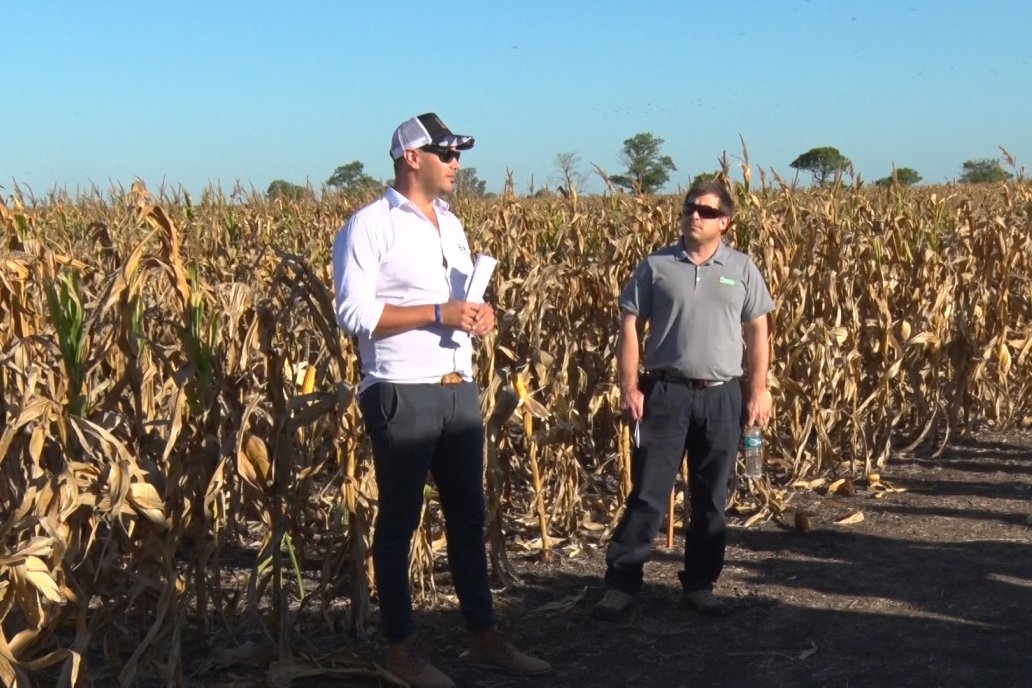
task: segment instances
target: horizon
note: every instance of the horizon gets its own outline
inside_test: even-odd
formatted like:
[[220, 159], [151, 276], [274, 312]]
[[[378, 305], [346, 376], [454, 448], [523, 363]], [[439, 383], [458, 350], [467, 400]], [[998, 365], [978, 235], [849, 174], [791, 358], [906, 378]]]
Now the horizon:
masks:
[[[497, 195], [511, 170], [518, 195], [558, 183], [557, 155], [574, 152], [587, 179], [581, 194], [605, 190], [592, 164], [613, 176], [626, 171], [619, 157], [624, 140], [644, 131], [664, 140], [662, 150], [678, 167], [660, 193], [686, 188], [695, 175], [713, 172], [725, 152], [735, 171], [747, 145], [754, 181], [761, 169], [790, 181], [798, 174], [788, 164], [815, 146], [833, 146], [850, 159], [865, 184], [890, 175], [893, 167], [915, 169], [929, 186], [957, 180], [965, 160], [1002, 159], [1002, 148], [1017, 160], [1015, 174], [1032, 159], [1032, 48], [1022, 34], [1032, 23], [1032, 7], [1020, 2], [873, 2], [858, 8], [840, 2], [740, 3], [730, 8], [694, 7], [666, 0], [644, 10], [621, 3], [530, 2], [514, 7], [461, 2], [446, 5], [454, 23], [399, 26], [394, 17], [375, 7], [302, 1], [289, 5], [235, 0], [211, 7], [195, 1], [169, 6], [68, 6], [51, 1], [9, 8], [9, 52], [27, 58], [6, 76], [10, 105], [0, 111], [0, 130], [8, 133], [0, 158], [0, 191], [10, 195], [18, 185], [36, 194], [127, 188], [138, 178], [154, 191], [164, 184], [198, 196], [207, 188], [265, 191], [274, 179], [319, 190], [338, 166], [359, 160], [368, 175], [387, 184], [392, 176], [387, 149], [393, 128], [416, 113], [435, 111], [457, 133], [474, 135], [478, 143], [461, 160]], [[800, 172], [799, 186], [809, 185], [809, 173]]]
[[[263, 189], [237, 181], [224, 187], [211, 182], [195, 192], [182, 185], [163, 180], [153, 187], [140, 177], [125, 181], [113, 181], [105, 187], [93, 183], [71, 189], [60, 184], [41, 191], [14, 179], [10, 186], [0, 183], [0, 201], [16, 198], [23, 200], [46, 201], [66, 197], [70, 200], [94, 199], [109, 200], [128, 194], [133, 182], [142, 181], [147, 191], [158, 200], [173, 200], [184, 194], [189, 195], [192, 204], [202, 203], [206, 194], [220, 194], [231, 200], [249, 201], [254, 197], [269, 200], [268, 189]], [[802, 191], [832, 188], [834, 181], [822, 185], [811, 183], [808, 172], [792, 170], [792, 179], [775, 180], [769, 173], [766, 178], [767, 189], [785, 188]], [[938, 182], [921, 181], [915, 184], [904, 184], [907, 188], [948, 189], [973, 185], [955, 179]], [[350, 194], [322, 183], [317, 185], [298, 184], [311, 192], [311, 198], [319, 203], [327, 194]], [[620, 188], [614, 193], [604, 188], [588, 190], [576, 193], [580, 198], [623, 196], [633, 197], [638, 193]], [[685, 194], [691, 185], [691, 180], [675, 187], [668, 183], [661, 191], [639, 194], [645, 196], [679, 196]], [[551, 186], [547, 186], [548, 193], [540, 196], [516, 189], [515, 197], [525, 199], [538, 198], [559, 198], [561, 194]], [[449, 193], [445, 198], [456, 199], [481, 198], [487, 200], [503, 197], [504, 192], [488, 189], [483, 196], [463, 196]], [[1002, 168], [1014, 175], [1007, 183], [1025, 183], [1029, 181], [1028, 170], [1022, 165], [1023, 176], [1018, 177], [1018, 173], [1003, 163]], [[857, 179], [844, 172], [841, 187], [854, 187]], [[759, 175], [754, 173], [749, 186], [754, 193], [761, 188]], [[861, 178], [863, 188], [881, 188], [875, 181]], [[743, 183], [742, 175], [730, 174], [731, 182]], [[377, 180], [385, 190], [392, 180]]]

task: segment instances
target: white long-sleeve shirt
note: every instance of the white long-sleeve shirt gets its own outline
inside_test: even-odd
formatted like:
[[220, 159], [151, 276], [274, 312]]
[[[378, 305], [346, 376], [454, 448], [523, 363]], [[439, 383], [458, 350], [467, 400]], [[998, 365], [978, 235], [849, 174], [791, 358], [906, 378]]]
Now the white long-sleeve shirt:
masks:
[[342, 329], [357, 338], [363, 376], [360, 390], [380, 380], [402, 383], [438, 382], [446, 373], [458, 372], [467, 380], [472, 379], [472, 345], [468, 333], [441, 326], [432, 325], [386, 336], [373, 335], [386, 304], [401, 306], [437, 304], [453, 299], [464, 299], [473, 266], [467, 239], [460, 222], [444, 201], [436, 199], [434, 205], [440, 230], [409, 200], [389, 186], [383, 197], [357, 211], [336, 235], [332, 253], [337, 320]]

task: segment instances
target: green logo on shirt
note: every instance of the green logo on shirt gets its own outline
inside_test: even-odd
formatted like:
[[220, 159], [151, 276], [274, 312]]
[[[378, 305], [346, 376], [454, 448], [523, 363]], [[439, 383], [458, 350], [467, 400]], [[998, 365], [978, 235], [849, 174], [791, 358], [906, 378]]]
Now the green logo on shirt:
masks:
[[721, 276], [719, 279], [719, 283], [724, 285], [733, 286], [736, 284], [735, 280], [727, 277]]

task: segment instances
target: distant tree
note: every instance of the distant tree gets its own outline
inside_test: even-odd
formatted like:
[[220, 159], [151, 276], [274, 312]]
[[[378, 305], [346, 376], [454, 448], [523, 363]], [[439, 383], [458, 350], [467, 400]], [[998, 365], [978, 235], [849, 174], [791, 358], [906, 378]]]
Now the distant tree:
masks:
[[709, 173], [701, 173], [695, 176], [692, 181], [693, 185], [698, 183], [708, 181], [713, 181], [717, 179], [720, 173], [721, 172], [711, 172]]
[[266, 192], [266, 198], [269, 200], [280, 198], [287, 200], [297, 200], [308, 195], [309, 191], [306, 187], [300, 186], [281, 179], [276, 179], [271, 182]]
[[578, 153], [574, 152], [558, 153], [553, 164], [559, 173], [560, 177], [557, 181], [566, 192], [567, 195], [578, 193], [582, 187], [586, 184], [587, 179], [587, 175], [580, 170], [581, 159]]
[[822, 186], [831, 177], [844, 171], [850, 167], [851, 161], [834, 147], [816, 147], [797, 157], [790, 165], [793, 169], [808, 171], [812, 174], [814, 183]]
[[1006, 181], [1012, 178], [1011, 174], [1003, 169], [1000, 163], [997, 159], [966, 160], [962, 165], [964, 171], [959, 180], [962, 183], [982, 183]]
[[890, 186], [894, 181], [901, 186], [910, 186], [919, 183], [922, 179], [921, 175], [913, 168], [905, 167], [895, 169], [892, 175], [877, 180], [875, 184], [879, 186]]
[[326, 180], [326, 184], [346, 194], [355, 194], [370, 191], [382, 186], [382, 183], [364, 172], [364, 164], [357, 160], [337, 167], [333, 174]]
[[649, 132], [643, 132], [625, 140], [619, 159], [627, 166], [627, 175], [615, 175], [609, 178], [614, 183], [629, 190], [645, 193], [654, 193], [664, 186], [670, 178], [670, 172], [678, 170], [670, 156], [661, 154], [661, 147], [664, 141]]
[[469, 167], [465, 168], [460, 168], [456, 180], [454, 191], [455, 195], [459, 197], [470, 198], [484, 198], [486, 190], [486, 182], [478, 178], [475, 167]]

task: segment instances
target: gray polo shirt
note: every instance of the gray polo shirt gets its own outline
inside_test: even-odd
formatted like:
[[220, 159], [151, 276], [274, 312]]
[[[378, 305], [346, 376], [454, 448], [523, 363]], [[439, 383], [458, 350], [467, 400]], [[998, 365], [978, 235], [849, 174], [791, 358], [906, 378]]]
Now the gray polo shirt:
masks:
[[743, 375], [743, 341], [742, 324], [772, 311], [774, 304], [761, 273], [750, 256], [721, 243], [715, 254], [701, 266], [690, 261], [682, 241], [648, 255], [638, 266], [620, 296], [619, 307], [650, 323], [643, 361], [646, 369], [671, 369], [690, 378], [725, 381]]

